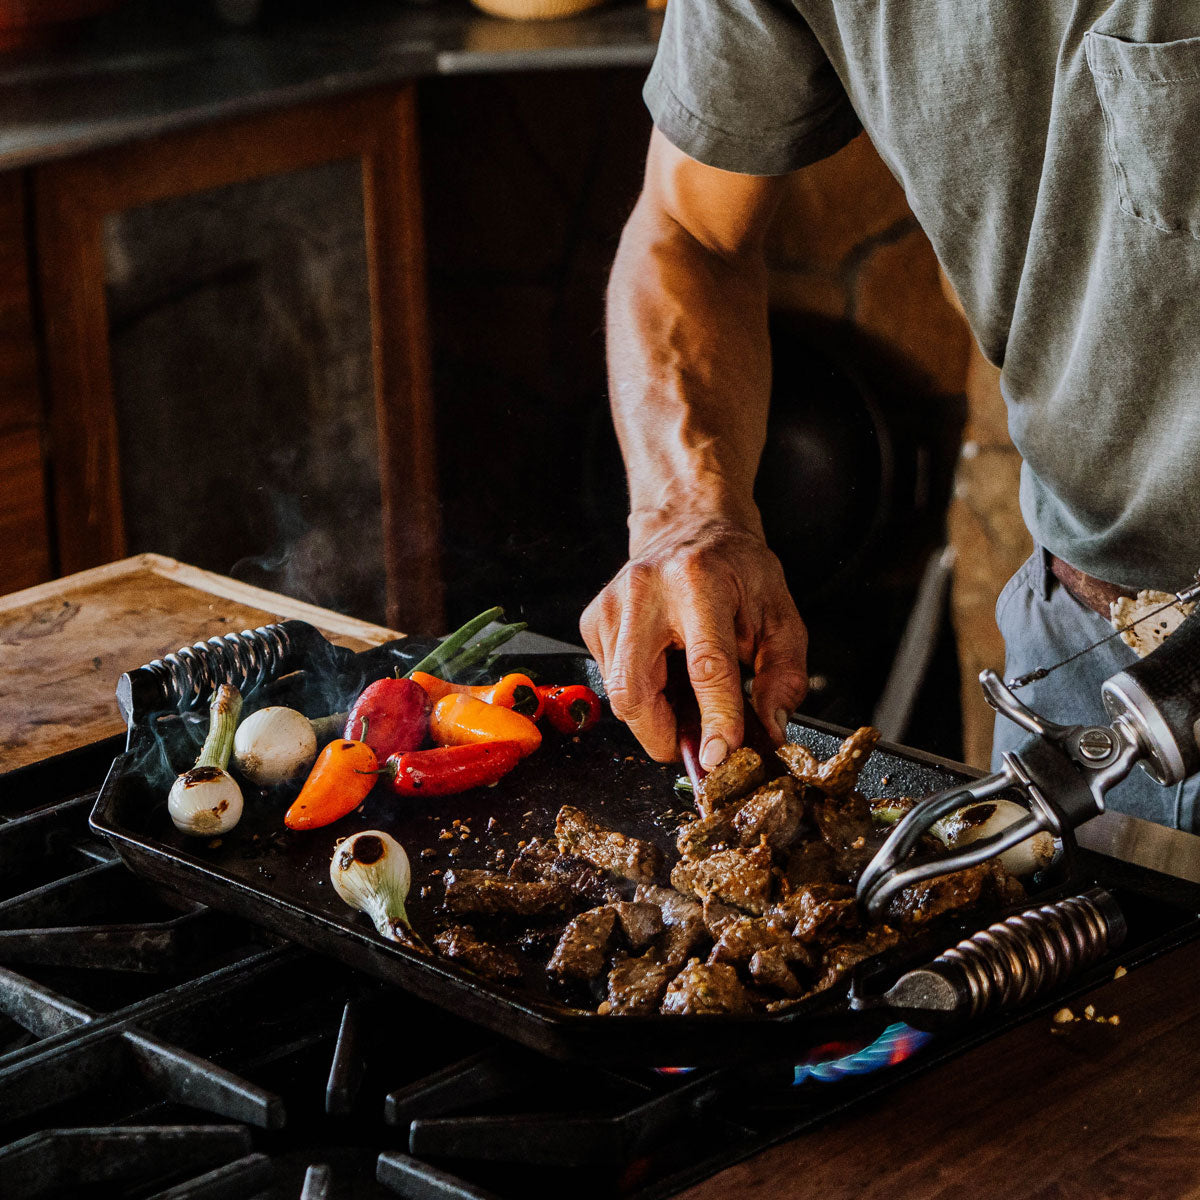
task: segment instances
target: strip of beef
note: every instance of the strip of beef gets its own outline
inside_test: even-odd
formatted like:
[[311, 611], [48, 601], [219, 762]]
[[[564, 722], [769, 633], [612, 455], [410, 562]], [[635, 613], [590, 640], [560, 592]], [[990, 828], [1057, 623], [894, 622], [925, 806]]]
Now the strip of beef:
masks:
[[705, 964], [693, 957], [669, 984], [661, 1006], [663, 1014], [747, 1014], [752, 1011], [750, 996], [738, 978], [735, 969], [725, 964]]
[[740, 920], [745, 916], [741, 910], [731, 905], [726, 904], [710, 895], [703, 900], [703, 918], [705, 926], [711, 936], [715, 939], [719, 938], [723, 928], [731, 922]]
[[766, 778], [766, 767], [760, 755], [750, 747], [741, 747], [730, 754], [708, 774], [702, 782], [695, 798], [696, 805], [702, 817], [707, 817], [747, 795], [762, 784]]
[[483, 977], [494, 980], [517, 979], [522, 975], [521, 963], [512, 954], [477, 937], [473, 930], [466, 926], [452, 926], [435, 936], [435, 946], [440, 954], [467, 967]]
[[966, 910], [985, 903], [998, 904], [1018, 903], [1026, 897], [1023, 886], [994, 859], [983, 863], [917, 883], [905, 889], [893, 900], [888, 910], [888, 920], [908, 930], [946, 913]]
[[768, 905], [772, 883], [772, 855], [768, 846], [761, 844], [751, 849], [734, 849], [718, 851], [698, 862], [683, 860], [676, 865], [671, 874], [672, 885], [681, 892], [690, 893], [701, 900], [710, 895], [752, 913], [761, 914]]
[[855, 793], [841, 796], [824, 798], [812, 806], [813, 819], [822, 838], [833, 850], [835, 871], [842, 877], [855, 880], [872, 856], [875, 848], [870, 841], [873, 828], [869, 806], [865, 799]]
[[659, 909], [666, 927], [658, 946], [658, 957], [679, 967], [707, 936], [701, 905], [697, 901], [670, 888], [639, 884], [635, 900], [655, 904]]
[[787, 860], [784, 875], [787, 882], [793, 889], [812, 884], [835, 882], [835, 863], [833, 849], [823, 840], [806, 841], [792, 851]]
[[859, 963], [896, 945], [900, 935], [888, 925], [871, 927], [859, 940], [839, 943], [827, 948], [822, 958], [822, 973], [817, 983], [809, 994], [815, 994], [832, 986], [844, 975]]
[[834, 936], [844, 936], [844, 931], [857, 928], [859, 922], [857, 906], [852, 887], [839, 884], [812, 884], [794, 890], [769, 910], [769, 917], [788, 926], [795, 938], [810, 944], [827, 942]]
[[806, 946], [795, 938], [786, 926], [776, 926], [761, 918], [742, 917], [725, 923], [707, 960], [710, 964], [722, 962], [737, 966], [747, 965], [756, 952], [769, 949], [778, 951], [786, 962], [798, 962], [809, 968], [816, 967], [817, 956]]
[[804, 820], [804, 807], [796, 782], [789, 776], [783, 776], [759, 788], [744, 801], [733, 816], [732, 821], [738, 844], [744, 847], [757, 846], [763, 839], [774, 851], [783, 851], [793, 842]]
[[602, 827], [581, 810], [565, 805], [558, 813], [555, 830], [560, 853], [579, 855], [595, 866], [622, 878], [637, 882], [651, 882], [662, 868], [662, 854], [656, 846], [631, 836]]
[[727, 812], [722, 811], [684, 823], [676, 834], [676, 845], [681, 857], [692, 859], [702, 859], [715, 850], [736, 844], [736, 836], [732, 822]]
[[879, 739], [879, 731], [871, 727], [861, 727], [846, 738], [838, 749], [829, 759], [819, 763], [811, 751], [803, 745], [792, 743], [781, 746], [776, 752], [793, 776], [802, 784], [815, 787], [830, 796], [842, 796], [854, 790], [860, 771]]
[[513, 878], [527, 880], [541, 880], [564, 884], [591, 905], [596, 906], [617, 900], [619, 894], [610, 882], [607, 876], [585, 859], [577, 855], [559, 853], [554, 845], [534, 837], [521, 849], [509, 867], [508, 874]]
[[546, 968], [559, 978], [586, 981], [599, 977], [605, 968], [609, 946], [613, 938], [617, 914], [612, 906], [603, 906], [578, 915], [568, 923]]
[[653, 903], [641, 901], [616, 902], [613, 906], [621, 930], [630, 947], [636, 950], [643, 949], [662, 933], [665, 926], [661, 909]]
[[620, 1015], [653, 1013], [657, 1011], [667, 987], [678, 971], [678, 965], [661, 961], [650, 955], [625, 959], [615, 964], [609, 975], [607, 999], [599, 1005], [598, 1012], [603, 1015], [611, 1014]]
[[803, 994], [803, 988], [794, 974], [788, 958], [782, 947], [775, 946], [756, 951], [752, 956], [749, 963], [749, 972], [756, 985], [783, 992], [785, 996], [798, 997]]
[[495, 915], [538, 916], [566, 911], [571, 905], [575, 897], [569, 888], [558, 882], [516, 880], [484, 870], [447, 870], [444, 876], [445, 906], [450, 912]]

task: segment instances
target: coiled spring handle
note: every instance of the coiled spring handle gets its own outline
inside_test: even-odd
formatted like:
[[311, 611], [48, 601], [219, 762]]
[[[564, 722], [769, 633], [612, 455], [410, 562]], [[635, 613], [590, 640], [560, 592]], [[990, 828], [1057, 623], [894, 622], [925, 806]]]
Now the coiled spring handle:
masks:
[[971, 1018], [993, 1009], [1014, 1007], [1060, 987], [1070, 975], [1092, 964], [1123, 942], [1128, 928], [1119, 906], [1106, 890], [1095, 888], [1076, 896], [1016, 913], [959, 942], [926, 966], [906, 972], [884, 995], [873, 997], [852, 993], [851, 1002], [857, 1008], [885, 1006], [909, 1014], [919, 1014], [932, 1023]]
[[156, 712], [193, 710], [206, 704], [219, 683], [232, 683], [245, 694], [290, 672], [305, 667], [321, 672], [336, 670], [354, 657], [351, 650], [331, 644], [314, 626], [296, 619], [200, 641], [123, 675], [117, 685], [117, 703], [130, 729]]

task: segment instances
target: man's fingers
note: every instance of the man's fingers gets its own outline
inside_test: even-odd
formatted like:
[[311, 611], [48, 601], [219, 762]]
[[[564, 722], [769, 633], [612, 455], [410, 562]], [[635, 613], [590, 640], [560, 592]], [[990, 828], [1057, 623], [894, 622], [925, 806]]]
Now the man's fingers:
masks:
[[677, 756], [677, 730], [675, 716], [663, 693], [666, 682], [666, 652], [670, 639], [652, 596], [636, 595], [636, 586], [625, 597], [626, 603], [605, 681], [613, 714], [626, 723], [648, 753], [657, 761], [673, 761]]
[[808, 684], [806, 664], [807, 631], [793, 605], [790, 610], [765, 620], [763, 634], [755, 658], [754, 667], [753, 704], [769, 732], [780, 741], [786, 738], [786, 720], [804, 698]]
[[732, 611], [715, 612], [702, 603], [694, 604], [682, 606], [681, 619], [689, 677], [699, 705], [701, 720], [700, 763], [706, 770], [710, 770], [723, 760], [729, 750], [741, 745], [744, 730], [740, 674]]

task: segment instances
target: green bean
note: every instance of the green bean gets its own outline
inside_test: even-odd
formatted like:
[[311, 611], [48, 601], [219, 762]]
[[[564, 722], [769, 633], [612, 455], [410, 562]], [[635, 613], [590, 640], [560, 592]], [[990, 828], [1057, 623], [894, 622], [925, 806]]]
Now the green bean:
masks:
[[472, 619], [441, 641], [437, 647], [407, 672], [406, 677], [410, 678], [416, 670], [439, 676], [448, 663], [465, 647], [467, 643], [493, 621], [503, 619], [503, 610], [499, 607], [493, 607]]
[[452, 677], [461, 675], [465, 671], [486, 660], [500, 647], [521, 631], [528, 629], [525, 621], [505, 625], [478, 640], [455, 657], [446, 667], [448, 675]]

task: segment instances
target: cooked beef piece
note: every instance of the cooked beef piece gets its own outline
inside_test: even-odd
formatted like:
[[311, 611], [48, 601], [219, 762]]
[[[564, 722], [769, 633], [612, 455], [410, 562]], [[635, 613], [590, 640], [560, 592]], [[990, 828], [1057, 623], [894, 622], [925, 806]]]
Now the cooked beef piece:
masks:
[[900, 935], [887, 925], [871, 927], [859, 940], [840, 943], [827, 947], [822, 960], [822, 974], [809, 995], [828, 989], [857, 964], [896, 945]]
[[820, 764], [808, 748], [799, 744], [784, 744], [776, 752], [790, 772], [800, 783], [817, 788], [831, 796], [845, 795], [855, 788], [859, 773], [879, 738], [879, 731], [870, 727], [862, 727], [848, 736], [833, 756]]
[[664, 922], [661, 909], [653, 903], [633, 901], [613, 904], [620, 927], [630, 947], [639, 950], [649, 945], [664, 930]]
[[578, 915], [568, 923], [546, 968], [560, 979], [590, 980], [600, 976], [605, 968], [609, 945], [613, 937], [617, 914], [612, 906], [603, 906]]
[[811, 841], [804, 843], [792, 851], [788, 858], [784, 874], [787, 883], [794, 889], [810, 884], [835, 882], [835, 868], [834, 855], [830, 846], [825, 841]]
[[877, 847], [870, 841], [873, 828], [868, 805], [862, 797], [851, 794], [846, 796], [825, 798], [812, 805], [813, 819], [822, 838], [833, 850], [835, 871], [843, 878], [856, 879], [872, 856]]
[[702, 817], [707, 817], [745, 796], [763, 783], [766, 778], [766, 767], [760, 755], [748, 747], [741, 747], [730, 754], [705, 777], [695, 798], [696, 805]]
[[789, 926], [794, 937], [806, 943], [828, 942], [833, 936], [845, 936], [843, 931], [856, 928], [858, 924], [858, 912], [853, 890], [849, 886], [837, 884], [813, 884], [796, 889], [768, 911], [768, 916], [774, 923], [782, 922]]
[[507, 914], [525, 916], [537, 916], [566, 910], [572, 904], [573, 894], [565, 885], [556, 882], [516, 880], [484, 870], [446, 870], [444, 877], [446, 907], [450, 912], [490, 915]]
[[740, 805], [732, 819], [740, 846], [755, 846], [763, 839], [774, 851], [783, 851], [791, 844], [800, 829], [804, 816], [804, 806], [795, 781], [789, 776], [784, 776], [759, 788]]
[[818, 960], [811, 950], [793, 937], [786, 925], [776, 926], [761, 918], [742, 917], [725, 923], [707, 960], [710, 964], [724, 962], [733, 965], [746, 965], [759, 950], [773, 949], [779, 951], [785, 961], [799, 962], [813, 968]]
[[671, 880], [674, 887], [702, 899], [711, 894], [746, 911], [761, 914], [768, 904], [773, 879], [771, 850], [765, 845], [761, 844], [751, 849], [733, 849], [716, 852], [698, 862], [683, 860], [672, 869]]
[[860, 772], [878, 741], [880, 736], [879, 731], [871, 727], [861, 727], [847, 737], [832, 757], [821, 764], [819, 775], [819, 786], [830, 796], [841, 796], [854, 790]]
[[494, 980], [515, 979], [522, 975], [521, 963], [512, 954], [477, 937], [472, 929], [466, 926], [452, 926], [435, 936], [435, 946], [440, 954], [467, 967], [483, 977]]
[[754, 982], [760, 986], [783, 992], [787, 996], [799, 997], [804, 991], [792, 970], [783, 947], [775, 946], [756, 951], [751, 957], [749, 963], [749, 972]]
[[564, 884], [591, 905], [596, 906], [616, 900], [619, 894], [606, 876], [588, 861], [577, 855], [559, 853], [555, 845], [534, 837], [521, 849], [509, 867], [508, 873], [513, 878], [527, 880], [542, 880]]
[[740, 909], [719, 900], [714, 896], [710, 895], [703, 900], [703, 918], [705, 926], [709, 933], [714, 939], [718, 938], [723, 927], [730, 922], [742, 919], [744, 915]]
[[672, 889], [649, 885], [639, 885], [636, 891], [636, 901], [653, 903], [660, 909], [665, 929], [658, 946], [659, 958], [679, 966], [707, 936], [701, 905], [695, 900]]
[[746, 1014], [751, 1012], [750, 997], [733, 968], [725, 964], [705, 964], [693, 957], [669, 984], [660, 1009], [665, 1014]]
[[976, 866], [966, 868], [912, 885], [895, 897], [888, 909], [888, 920], [907, 929], [927, 922], [943, 914], [971, 908], [983, 903], [998, 905], [1016, 903], [1025, 898], [1023, 886], [995, 860], [989, 860]]
[[699, 859], [704, 858], [713, 851], [736, 843], [736, 836], [727, 811], [716, 813], [687, 822], [679, 828], [676, 838], [676, 845], [682, 858]]
[[631, 836], [604, 828], [579, 809], [565, 805], [558, 813], [555, 830], [560, 852], [579, 855], [597, 867], [619, 877], [638, 882], [650, 882], [662, 867], [662, 854], [656, 846]]
[[785, 743], [776, 749], [777, 756], [793, 777], [800, 783], [806, 786], [817, 786], [819, 780], [820, 762], [808, 747], [799, 743]]
[[598, 1007], [598, 1013], [620, 1015], [656, 1012], [668, 985], [678, 970], [678, 965], [659, 961], [650, 955], [625, 959], [615, 964], [609, 975], [607, 999]]

